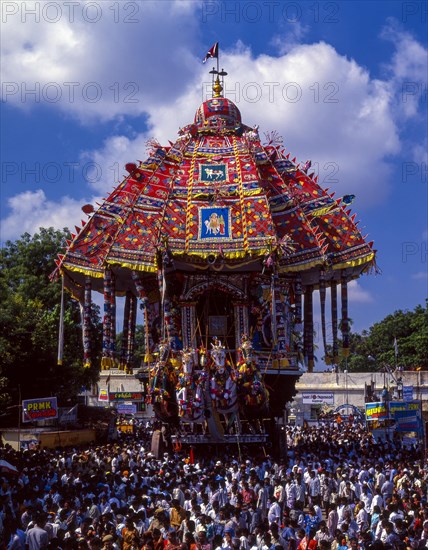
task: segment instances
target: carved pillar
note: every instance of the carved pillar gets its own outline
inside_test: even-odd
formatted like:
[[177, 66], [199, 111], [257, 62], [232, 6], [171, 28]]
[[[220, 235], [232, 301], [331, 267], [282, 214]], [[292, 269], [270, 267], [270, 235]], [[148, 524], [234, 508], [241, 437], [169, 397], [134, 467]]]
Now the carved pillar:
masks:
[[287, 296], [278, 277], [273, 277], [271, 287], [272, 305], [271, 309], [272, 321], [272, 341], [274, 345], [275, 356], [272, 363], [273, 367], [278, 368], [285, 368], [289, 366], [289, 359], [291, 328], [288, 317], [290, 313]]
[[196, 333], [196, 302], [180, 302], [181, 314], [181, 330], [182, 334], [183, 348], [197, 348]]
[[152, 360], [152, 353], [154, 346], [153, 341], [150, 330], [151, 324], [150, 312], [149, 303], [144, 285], [137, 272], [133, 271], [132, 274], [132, 278], [134, 282], [137, 293], [137, 296], [141, 303], [141, 307], [143, 311], [144, 318], [145, 336], [145, 352], [144, 363], [150, 363]]
[[103, 329], [103, 349], [101, 363], [101, 370], [109, 369], [114, 366], [115, 338], [115, 317], [116, 313], [115, 298], [114, 279], [111, 271], [108, 267], [104, 273], [104, 306]]
[[303, 358], [302, 333], [302, 317], [303, 319], [302, 310], [302, 294], [303, 290], [300, 275], [297, 275], [294, 282], [294, 286], [293, 290], [294, 296], [294, 326], [292, 329], [292, 352], [295, 356], [297, 360], [296, 367], [298, 362], [303, 362]]
[[238, 356], [238, 360], [242, 360], [241, 359], [239, 350], [241, 345], [241, 339], [243, 334], [249, 335], [249, 322], [248, 307], [248, 303], [240, 301], [238, 302], [233, 302], [234, 311], [235, 333], [235, 348], [237, 351]]
[[92, 346], [91, 329], [91, 316], [92, 308], [91, 285], [91, 278], [87, 276], [85, 279], [84, 296], [84, 300], [82, 310], [82, 325], [83, 329], [82, 332], [83, 341], [84, 359], [84, 368], [91, 368], [91, 350]]

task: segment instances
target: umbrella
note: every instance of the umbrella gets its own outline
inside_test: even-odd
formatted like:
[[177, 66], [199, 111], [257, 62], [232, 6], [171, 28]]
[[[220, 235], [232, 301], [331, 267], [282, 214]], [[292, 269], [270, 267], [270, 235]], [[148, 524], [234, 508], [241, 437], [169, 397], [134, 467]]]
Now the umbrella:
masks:
[[17, 468], [5, 460], [1, 459], [0, 460], [0, 472], [4, 473], [8, 473], [17, 474], [19, 473]]

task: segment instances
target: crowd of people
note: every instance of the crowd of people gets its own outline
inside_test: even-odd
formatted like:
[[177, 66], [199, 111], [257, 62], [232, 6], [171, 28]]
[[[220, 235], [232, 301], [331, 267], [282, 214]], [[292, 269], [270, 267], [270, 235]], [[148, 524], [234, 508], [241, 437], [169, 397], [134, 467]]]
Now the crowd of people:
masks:
[[143, 431], [138, 437], [123, 434], [121, 440], [103, 445], [92, 445], [87, 448], [38, 449], [18, 452], [7, 446], [0, 449], [1, 457], [17, 467], [18, 474], [4, 474], [0, 481], [0, 548], [10, 550], [288, 550], [420, 550], [428, 545], [427, 465], [419, 449], [412, 445], [404, 446], [400, 441], [376, 440], [361, 425], [345, 423], [324, 425], [286, 428], [287, 456], [282, 459], [273, 459], [264, 448], [218, 448], [216, 456], [213, 449], [199, 448], [169, 451], [156, 458]]

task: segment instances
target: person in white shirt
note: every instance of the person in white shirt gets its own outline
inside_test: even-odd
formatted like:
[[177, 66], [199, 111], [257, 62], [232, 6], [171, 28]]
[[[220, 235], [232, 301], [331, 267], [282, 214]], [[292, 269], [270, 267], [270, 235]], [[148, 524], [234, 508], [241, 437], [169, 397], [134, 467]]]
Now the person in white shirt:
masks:
[[267, 514], [268, 498], [268, 484], [269, 484], [268, 480], [265, 480], [265, 484], [260, 487], [257, 497], [257, 506], [260, 510], [262, 515], [262, 518], [265, 518]]
[[384, 500], [381, 494], [381, 493], [380, 489], [376, 489], [375, 493], [372, 499], [370, 511], [371, 515], [373, 512], [374, 506], [378, 506], [382, 512], [383, 508], [384, 510]]
[[30, 528], [27, 532], [26, 543], [28, 550], [43, 550], [48, 547], [49, 539], [48, 532], [44, 529], [47, 519], [46, 513], [38, 513], [35, 518], [35, 522], [34, 527]]
[[281, 508], [276, 498], [275, 497], [271, 497], [271, 504], [269, 508], [267, 516], [269, 524], [275, 523], [279, 525], [281, 521]]
[[356, 515], [356, 522], [358, 526], [358, 532], [361, 533], [365, 532], [368, 529], [369, 525], [369, 517], [367, 512], [365, 508], [365, 505], [363, 501], [360, 501], [357, 505], [356, 510], [358, 507], [358, 511]]

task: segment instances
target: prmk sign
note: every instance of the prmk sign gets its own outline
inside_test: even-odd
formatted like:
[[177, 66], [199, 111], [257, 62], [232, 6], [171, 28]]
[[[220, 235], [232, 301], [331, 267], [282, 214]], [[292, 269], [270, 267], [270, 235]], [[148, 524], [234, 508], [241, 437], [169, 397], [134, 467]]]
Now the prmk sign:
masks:
[[22, 422], [28, 422], [50, 419], [54, 419], [58, 418], [57, 397], [47, 397], [49, 398], [44, 398], [25, 400], [22, 401]]

